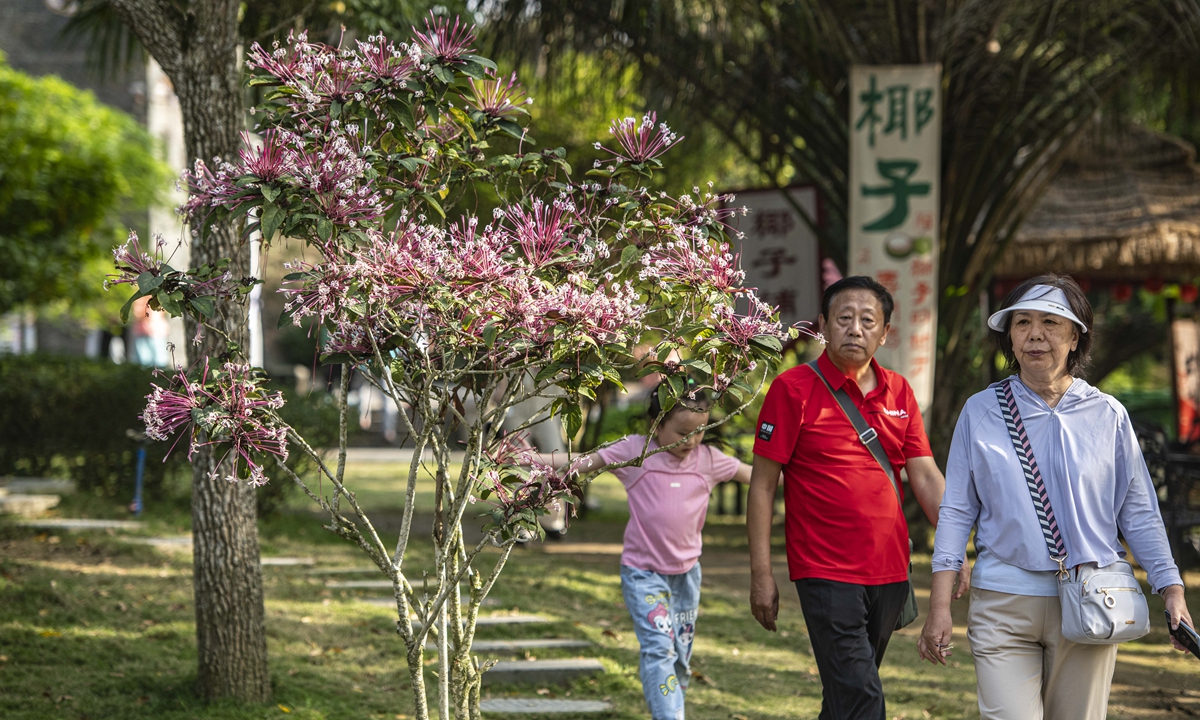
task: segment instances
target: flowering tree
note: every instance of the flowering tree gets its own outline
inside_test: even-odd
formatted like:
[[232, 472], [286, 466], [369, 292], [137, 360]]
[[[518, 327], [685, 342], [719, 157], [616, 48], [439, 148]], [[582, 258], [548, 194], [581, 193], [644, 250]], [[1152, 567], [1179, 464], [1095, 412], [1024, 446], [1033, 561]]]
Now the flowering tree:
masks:
[[[279, 470], [330, 515], [328, 529], [358, 545], [393, 583], [399, 634], [406, 645], [416, 718], [429, 717], [423, 662], [427, 638], [437, 639], [437, 716], [478, 717], [482, 664], [469, 654], [478, 612], [519, 537], [542, 533], [536, 518], [554, 503], [573, 503], [584, 481], [572, 471], [571, 450], [557, 468], [528, 449], [523, 430], [558, 415], [572, 439], [582, 424], [581, 404], [600, 384], [636, 369], [665, 375], [664, 412], [696, 389], [711, 391], [736, 413], [758, 394], [749, 379], [757, 367], [774, 363], [790, 330], [748, 289], [724, 235], [727, 199], [698, 190], [675, 199], [640, 186], [679, 138], [650, 115], [613, 122], [609, 163], [597, 163], [583, 183], [573, 180], [562, 150], [527, 151], [525, 96], [514, 76], [503, 78], [489, 60], [471, 54], [472, 29], [433, 18], [407, 43], [394, 43], [381, 36], [338, 49], [308, 42], [304, 35], [249, 53], [253, 84], [268, 88], [267, 100], [253, 111], [261, 118], [262, 144], [212, 168], [199, 161], [187, 176], [192, 195], [182, 210], [194, 227], [239, 217], [267, 243], [282, 235], [302, 240], [320, 253], [318, 263], [294, 262], [285, 280], [286, 312], [297, 325], [309, 319], [327, 330], [324, 359], [342, 364], [340, 450], [332, 468], [276, 414], [282, 399], [261, 388], [261, 379], [232, 342], [221, 357], [206, 358], [154, 389], [143, 417], [152, 436], [164, 439], [187, 432], [193, 450], [214, 445], [234, 460], [228, 481], [261, 485]], [[406, 476], [402, 526], [395, 546], [385, 544], [345, 481], [347, 394], [352, 370], [357, 370], [395, 402], [415, 450]], [[133, 283], [154, 307], [192, 315], [208, 333], [212, 299], [238, 297], [257, 281], [233, 277], [220, 263], [185, 272], [174, 270], [132, 238], [117, 254], [118, 282]], [[417, 482], [426, 464], [435, 481], [432, 568], [408, 564]], [[544, 410], [508, 434], [500, 430], [509, 408], [532, 398], [544, 398]], [[315, 489], [286, 465], [289, 448], [313, 456], [321, 472]], [[489, 218], [449, 211], [487, 193], [499, 200]], [[450, 460], [459, 432], [466, 436], [462, 462]], [[469, 544], [463, 529], [482, 524], [482, 540]], [[633, 349], [650, 344], [653, 355], [639, 360]], [[469, 588], [469, 601], [459, 601], [462, 582]]]

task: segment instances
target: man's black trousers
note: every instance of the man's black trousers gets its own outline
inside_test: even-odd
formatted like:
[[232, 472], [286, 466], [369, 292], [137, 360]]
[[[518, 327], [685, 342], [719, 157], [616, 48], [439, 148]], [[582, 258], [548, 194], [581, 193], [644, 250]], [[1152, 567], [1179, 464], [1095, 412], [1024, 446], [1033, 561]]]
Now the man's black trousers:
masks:
[[812, 648], [823, 686], [823, 701], [819, 720], [886, 720], [885, 702], [878, 670], [888, 643], [908, 594], [908, 582], [868, 586], [818, 579], [800, 579], [796, 584]]

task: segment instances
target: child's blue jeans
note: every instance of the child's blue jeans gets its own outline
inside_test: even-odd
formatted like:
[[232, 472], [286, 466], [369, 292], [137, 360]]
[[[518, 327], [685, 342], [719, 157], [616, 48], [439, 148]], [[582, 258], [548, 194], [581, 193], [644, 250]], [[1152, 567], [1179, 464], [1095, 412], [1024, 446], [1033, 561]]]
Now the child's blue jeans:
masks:
[[621, 565], [621, 574], [623, 597], [631, 615], [640, 647], [640, 676], [646, 701], [654, 720], [684, 720], [684, 694], [690, 678], [689, 664], [691, 656], [701, 584], [701, 569], [699, 563], [684, 574], [666, 575]]

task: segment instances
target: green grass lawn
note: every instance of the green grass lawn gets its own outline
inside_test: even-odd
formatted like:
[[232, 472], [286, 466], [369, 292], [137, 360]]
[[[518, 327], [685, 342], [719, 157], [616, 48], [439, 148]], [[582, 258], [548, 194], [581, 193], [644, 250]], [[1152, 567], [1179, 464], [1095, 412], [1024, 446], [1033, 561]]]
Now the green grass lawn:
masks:
[[[407, 676], [392, 611], [356, 600], [389, 592], [328, 588], [325, 581], [347, 577], [312, 574], [307, 567], [264, 567], [268, 637], [274, 696], [270, 705], [200, 704], [191, 692], [196, 670], [189, 556], [131, 544], [107, 532], [53, 534], [0, 525], [0, 718], [22, 720], [50, 718], [93, 719], [394, 718], [412, 716]], [[565, 542], [517, 550], [494, 594], [500, 605], [483, 613], [517, 611], [541, 614], [553, 621], [543, 626], [481, 628], [477, 638], [557, 637], [590, 639], [596, 646], [588, 651], [539, 651], [538, 658], [598, 657], [608, 672], [564, 687], [489, 687], [485, 694], [607, 699], [615, 706], [608, 718], [645, 718], [637, 667], [637, 643], [620, 595], [616, 544], [620, 542], [625, 514], [621, 487], [610, 477], [593, 488], [603, 508], [573, 526]], [[737, 518], [712, 517], [705, 532], [704, 585], [693, 666], [699, 673], [687, 695], [689, 719], [815, 718], [820, 707], [820, 685], [797, 602], [777, 547], [781, 603], [780, 634], [765, 633], [749, 615], [746, 599], [748, 584], [744, 529]], [[958, 650], [949, 668], [934, 668], [916, 661], [917, 625], [895, 635], [882, 671], [891, 718], [976, 718], [972, 666], [964, 635], [966, 602], [955, 606]], [[1166, 650], [1164, 629], [1159, 624], [1147, 640], [1121, 647], [1110, 718], [1167, 718], [1200, 712], [1200, 664]], [[297, 502], [291, 512], [260, 523], [263, 554], [314, 557], [320, 570], [366, 566], [358, 550], [327, 533]], [[397, 507], [390, 479], [399, 469], [364, 465], [350, 468], [362, 502], [385, 513]], [[188, 518], [179, 508], [151, 510], [150, 529], [156, 532], [186, 532]], [[928, 596], [928, 557], [917, 559], [918, 599]], [[76, 497], [63, 510], [66, 514], [94, 504]], [[408, 562], [419, 568], [429, 557], [419, 547]], [[1153, 618], [1162, 617], [1154, 599]]]

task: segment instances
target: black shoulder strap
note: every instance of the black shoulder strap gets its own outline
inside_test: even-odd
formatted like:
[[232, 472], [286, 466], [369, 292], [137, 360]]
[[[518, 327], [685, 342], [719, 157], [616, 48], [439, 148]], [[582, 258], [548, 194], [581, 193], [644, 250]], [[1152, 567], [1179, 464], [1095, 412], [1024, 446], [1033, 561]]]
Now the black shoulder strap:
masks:
[[820, 369], [817, 360], [806, 363], [815, 373], [832, 395], [854, 428], [860, 440], [868, 450], [886, 474], [898, 500], [902, 504], [899, 490], [893, 469], [882, 446], [877, 433], [866, 421], [845, 389], [834, 390]]

